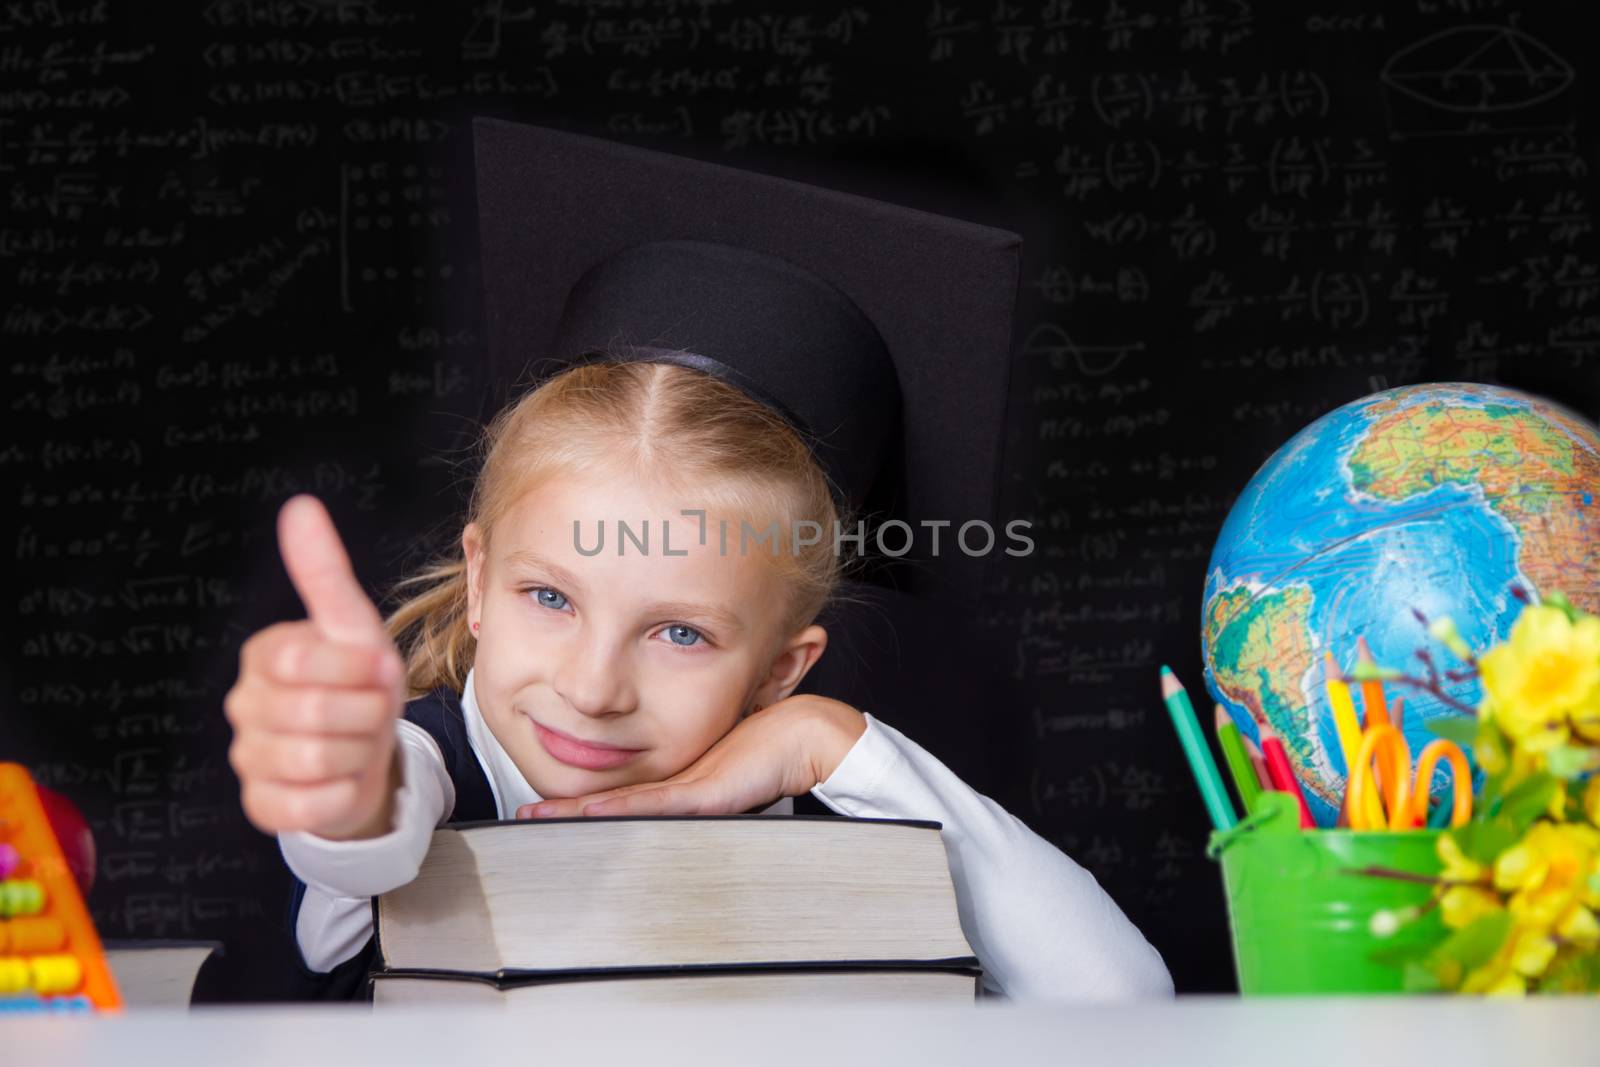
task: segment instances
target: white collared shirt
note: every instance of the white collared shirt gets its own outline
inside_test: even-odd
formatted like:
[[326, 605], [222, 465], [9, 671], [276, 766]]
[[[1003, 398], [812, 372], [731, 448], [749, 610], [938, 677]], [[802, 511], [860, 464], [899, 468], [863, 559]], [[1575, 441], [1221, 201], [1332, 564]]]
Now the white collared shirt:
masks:
[[[990, 798], [975, 791], [945, 765], [894, 728], [863, 711], [868, 726], [830, 776], [809, 791], [833, 812], [850, 817], [923, 819], [941, 822], [963, 931], [984, 969], [984, 990], [1018, 1000], [1104, 1000], [1173, 995], [1172, 980], [1160, 956], [1087, 871]], [[402, 757], [402, 783], [395, 797], [393, 831], [364, 840], [331, 841], [304, 831], [277, 835], [286, 864], [307, 887], [297, 919], [296, 937], [306, 966], [324, 973], [357, 954], [372, 934], [371, 897], [408, 883], [416, 876], [435, 829], [451, 819], [456, 793], [438, 746], [425, 729], [400, 718], [396, 740]], [[500, 819], [513, 818], [519, 806], [541, 800], [482, 719], [469, 670], [461, 701], [469, 743], [486, 772]], [[793, 798], [783, 796], [761, 814], [793, 814]]]

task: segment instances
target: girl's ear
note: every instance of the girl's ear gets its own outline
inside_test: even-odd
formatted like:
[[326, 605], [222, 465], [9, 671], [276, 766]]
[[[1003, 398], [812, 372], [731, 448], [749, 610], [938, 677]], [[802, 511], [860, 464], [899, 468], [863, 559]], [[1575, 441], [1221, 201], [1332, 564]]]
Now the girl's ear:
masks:
[[752, 711], [787, 698], [825, 651], [828, 639], [826, 630], [822, 626], [813, 624], [800, 631], [784, 643], [774, 658], [767, 678], [754, 694]]
[[481, 528], [475, 523], [468, 523], [464, 529], [462, 537], [462, 545], [466, 563], [466, 589], [468, 601], [467, 615], [469, 622], [476, 619], [478, 615], [481, 585], [485, 553]]

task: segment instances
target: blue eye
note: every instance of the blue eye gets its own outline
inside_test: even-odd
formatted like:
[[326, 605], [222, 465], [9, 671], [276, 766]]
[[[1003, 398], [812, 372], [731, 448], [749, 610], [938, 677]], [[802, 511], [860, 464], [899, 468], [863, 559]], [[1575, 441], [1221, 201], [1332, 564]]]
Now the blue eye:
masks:
[[[683, 647], [692, 647], [699, 642], [703, 635], [692, 628], [681, 624], [675, 624], [667, 628], [666, 632], [673, 643]], [[679, 642], [676, 638], [685, 634], [693, 639]]]
[[[681, 624], [672, 624], [664, 630], [671, 642], [678, 647], [695, 647], [708, 641], [702, 633], [692, 627]], [[562, 611], [570, 604], [565, 595], [549, 587], [530, 587], [522, 591], [534, 593], [538, 605], [556, 611]]]
[[[543, 606], [556, 610], [560, 610], [566, 606], [567, 601], [563, 594], [548, 588], [539, 588], [534, 591], [538, 602]], [[547, 595], [557, 602], [545, 599]]]

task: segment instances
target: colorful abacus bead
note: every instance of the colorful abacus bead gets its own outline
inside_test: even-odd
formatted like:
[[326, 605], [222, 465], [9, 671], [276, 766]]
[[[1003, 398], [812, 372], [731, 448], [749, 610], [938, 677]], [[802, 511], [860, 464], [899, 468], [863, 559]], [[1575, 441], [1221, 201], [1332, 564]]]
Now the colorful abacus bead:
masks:
[[45, 902], [45, 894], [42, 886], [35, 880], [10, 880], [0, 883], [0, 917], [8, 917], [32, 915], [38, 914], [44, 910]]
[[52, 917], [32, 917], [0, 921], [0, 954], [49, 953], [65, 949], [68, 940], [66, 928], [59, 920]]
[[25, 957], [0, 957], [0, 997], [24, 993], [32, 989], [32, 977], [31, 970]]
[[50, 1003], [34, 994], [14, 995], [8, 995], [0, 994], [0, 1015], [51, 1011], [52, 1007]]
[[80, 994], [71, 996], [53, 997], [45, 1000], [49, 1010], [60, 1013], [80, 1013], [93, 1011], [94, 1007], [92, 1000], [88, 997]]
[[33, 988], [40, 994], [49, 995], [72, 993], [80, 987], [83, 977], [82, 965], [76, 956], [68, 954], [33, 956], [29, 961]]
[[30, 957], [12, 956], [0, 957], [0, 996], [31, 992], [47, 995], [64, 994], [76, 991], [82, 983], [83, 975], [82, 965], [76, 956], [68, 954], [50, 954]]
[[7, 843], [0, 842], [0, 881], [7, 879], [21, 866], [21, 857], [14, 845]]

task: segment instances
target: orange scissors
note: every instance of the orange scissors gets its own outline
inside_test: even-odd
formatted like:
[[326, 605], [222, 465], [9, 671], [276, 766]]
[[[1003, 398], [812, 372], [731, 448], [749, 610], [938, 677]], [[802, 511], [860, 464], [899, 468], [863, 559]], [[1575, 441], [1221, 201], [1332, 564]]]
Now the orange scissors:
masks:
[[[1347, 788], [1350, 827], [1356, 830], [1408, 830], [1428, 825], [1429, 786], [1438, 763], [1443, 759], [1450, 765], [1453, 795], [1450, 827], [1458, 827], [1471, 818], [1472, 803], [1470, 770], [1464, 751], [1454, 742], [1441, 738], [1426, 744], [1419, 757], [1414, 776], [1411, 772], [1410, 750], [1403, 733], [1391, 724], [1378, 724], [1364, 729], [1360, 746], [1350, 771]], [[1352, 801], [1362, 795], [1375, 758], [1383, 761], [1382, 785], [1387, 816], [1387, 826], [1362, 804]]]

